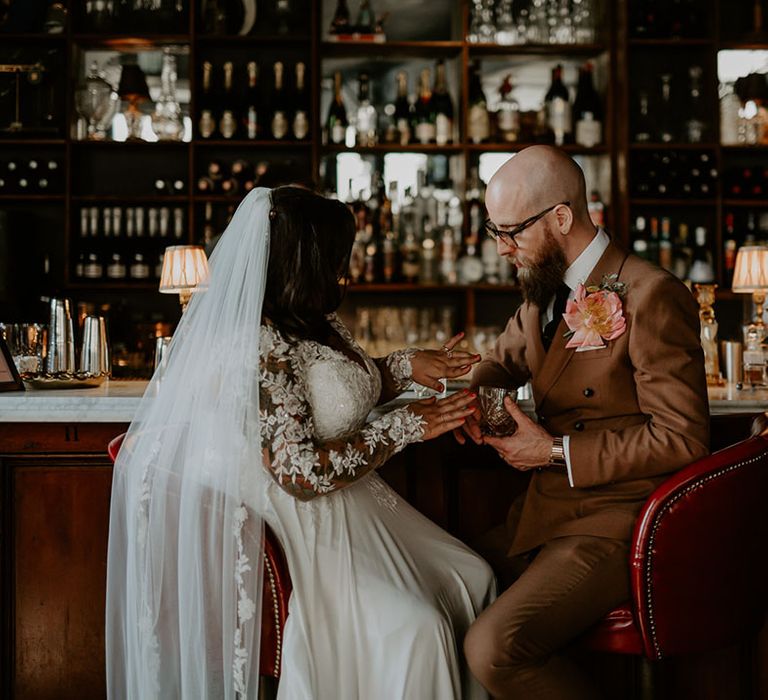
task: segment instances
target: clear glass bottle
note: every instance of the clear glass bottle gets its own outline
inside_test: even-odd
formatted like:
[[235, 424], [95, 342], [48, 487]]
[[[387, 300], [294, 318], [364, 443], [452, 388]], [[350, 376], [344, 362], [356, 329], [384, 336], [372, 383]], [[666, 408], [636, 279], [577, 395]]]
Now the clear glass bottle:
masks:
[[172, 54], [170, 48], [165, 48], [163, 55], [161, 74], [161, 95], [155, 105], [155, 110], [152, 116], [152, 128], [160, 141], [182, 141], [184, 130], [182, 111], [177, 95], [177, 63], [176, 56]]

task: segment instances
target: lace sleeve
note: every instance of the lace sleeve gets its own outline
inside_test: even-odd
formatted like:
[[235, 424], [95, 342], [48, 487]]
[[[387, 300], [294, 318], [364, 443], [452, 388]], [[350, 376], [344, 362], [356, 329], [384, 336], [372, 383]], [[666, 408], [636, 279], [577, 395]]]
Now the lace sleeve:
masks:
[[409, 348], [396, 351], [384, 357], [374, 359], [382, 378], [382, 393], [379, 403], [388, 402], [409, 388], [412, 380], [412, 372], [411, 359], [418, 352], [418, 348]]
[[301, 355], [273, 329], [262, 326], [259, 391], [260, 403], [261, 440], [266, 464], [281, 487], [297, 498], [305, 500], [343, 488], [384, 463], [408, 444], [423, 439], [423, 420], [405, 408], [396, 409], [348, 436], [322, 441], [315, 438], [313, 417], [307, 398]]

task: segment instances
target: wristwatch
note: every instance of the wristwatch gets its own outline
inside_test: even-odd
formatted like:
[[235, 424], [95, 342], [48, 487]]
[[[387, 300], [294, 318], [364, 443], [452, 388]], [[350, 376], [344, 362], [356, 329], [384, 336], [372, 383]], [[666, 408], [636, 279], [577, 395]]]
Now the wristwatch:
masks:
[[554, 437], [549, 460], [548, 466], [566, 467], [567, 465], [562, 437]]

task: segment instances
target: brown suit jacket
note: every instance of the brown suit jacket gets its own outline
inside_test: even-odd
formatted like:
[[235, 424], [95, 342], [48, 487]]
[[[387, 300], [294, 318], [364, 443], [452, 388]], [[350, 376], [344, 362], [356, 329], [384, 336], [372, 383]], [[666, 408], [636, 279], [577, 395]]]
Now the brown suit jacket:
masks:
[[604, 348], [580, 353], [565, 348], [567, 325], [561, 320], [548, 353], [541, 343], [540, 308], [526, 303], [520, 307], [491, 351], [475, 369], [472, 385], [520, 386], [530, 378], [539, 422], [553, 435], [570, 435], [569, 450], [574, 484], [571, 488], [565, 471], [546, 467], [534, 472], [524, 498], [514, 504], [509, 517], [516, 534], [509, 554], [525, 552], [553, 538], [573, 534], [601, 536], [629, 540], [635, 519], [643, 502], [665, 476], [709, 452], [709, 417], [703, 352], [700, 341], [698, 307], [689, 290], [672, 275], [610, 243], [586, 284], [599, 284], [605, 274], [618, 273], [618, 280], [627, 284], [623, 304], [627, 331]]

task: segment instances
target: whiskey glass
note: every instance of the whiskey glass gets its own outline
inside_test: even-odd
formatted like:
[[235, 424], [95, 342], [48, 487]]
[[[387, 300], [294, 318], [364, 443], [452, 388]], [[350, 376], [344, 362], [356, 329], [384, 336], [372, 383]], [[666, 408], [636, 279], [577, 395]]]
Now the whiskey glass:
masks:
[[504, 400], [508, 395], [513, 401], [517, 401], [517, 389], [493, 386], [480, 386], [478, 392], [478, 401], [481, 414], [480, 428], [483, 434], [498, 437], [513, 435], [517, 428], [516, 422], [508, 412], [504, 404]]

